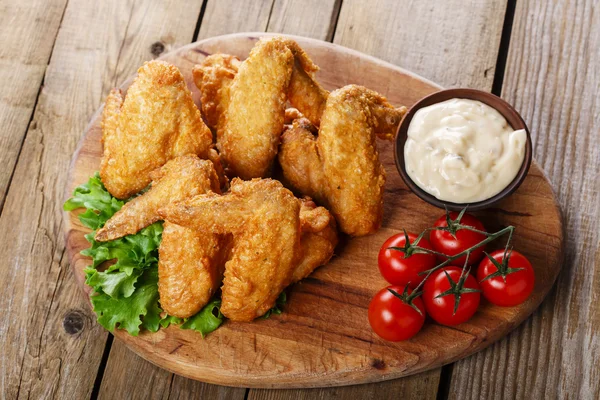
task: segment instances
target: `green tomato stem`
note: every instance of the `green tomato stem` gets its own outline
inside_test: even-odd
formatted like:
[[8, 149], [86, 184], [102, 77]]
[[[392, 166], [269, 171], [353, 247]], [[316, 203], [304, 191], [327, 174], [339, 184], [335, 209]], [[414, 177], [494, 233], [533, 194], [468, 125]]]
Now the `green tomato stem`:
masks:
[[435, 251], [420, 247], [421, 246], [414, 246], [415, 250], [437, 255], [441, 255], [448, 258], [445, 261], [427, 271], [421, 273], [427, 272], [426, 276], [414, 290], [412, 293], [419, 292], [424, 283], [431, 274], [446, 266], [453, 261], [462, 257], [476, 249], [482, 247], [509, 232], [509, 241], [512, 236], [512, 234], [515, 228], [511, 225], [495, 233], [490, 233], [479, 231], [487, 236], [486, 238], [477, 244], [453, 256], [447, 256]]

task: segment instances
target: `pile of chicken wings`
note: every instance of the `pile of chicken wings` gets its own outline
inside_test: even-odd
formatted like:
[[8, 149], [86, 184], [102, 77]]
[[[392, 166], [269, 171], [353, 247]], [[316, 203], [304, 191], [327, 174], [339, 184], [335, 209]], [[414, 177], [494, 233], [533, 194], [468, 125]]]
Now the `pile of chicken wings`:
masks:
[[96, 241], [106, 241], [132, 234], [159, 220], [165, 221], [159, 253], [159, 290], [161, 306], [170, 315], [184, 318], [196, 314], [220, 288], [222, 298], [221, 313], [233, 321], [251, 321], [269, 311], [285, 287], [306, 277], [317, 267], [329, 261], [338, 242], [338, 230], [350, 236], [368, 235], [379, 229], [382, 220], [385, 171], [379, 159], [375, 138], [392, 139], [406, 107], [393, 108], [383, 96], [362, 86], [349, 85], [328, 93], [314, 78], [318, 68], [296, 42], [280, 36], [258, 41], [244, 62], [228, 54], [212, 54], [193, 69], [194, 81], [201, 93], [201, 112], [197, 107], [180, 71], [174, 66], [162, 61], [151, 61], [142, 66], [125, 96], [116, 88], [108, 95], [102, 117], [103, 156], [100, 175], [107, 190], [118, 199], [130, 199], [96, 234]]

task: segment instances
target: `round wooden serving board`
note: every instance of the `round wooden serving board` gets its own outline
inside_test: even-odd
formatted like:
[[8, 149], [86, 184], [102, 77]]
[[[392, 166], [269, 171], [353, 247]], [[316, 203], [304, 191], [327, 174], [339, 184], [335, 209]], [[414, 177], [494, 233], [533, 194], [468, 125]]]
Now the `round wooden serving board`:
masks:
[[[373, 333], [367, 319], [368, 304], [373, 295], [386, 285], [377, 269], [377, 254], [384, 240], [403, 229], [419, 232], [430, 225], [444, 212], [421, 201], [406, 188], [394, 165], [392, 143], [380, 142], [381, 158], [387, 172], [383, 227], [375, 235], [347, 240], [339, 246], [331, 262], [315, 271], [310, 277], [288, 289], [288, 301], [283, 314], [250, 323], [227, 322], [204, 339], [196, 332], [172, 327], [134, 337], [119, 329], [113, 333], [140, 356], [164, 368], [184, 376], [211, 383], [234, 386], [272, 388], [322, 387], [355, 384], [392, 379], [438, 367], [465, 357], [486, 347], [509, 333], [535, 310], [551, 288], [561, 267], [563, 238], [561, 214], [549, 183], [536, 163], [532, 164], [528, 177], [518, 191], [496, 207], [477, 214], [489, 230], [496, 230], [510, 224], [516, 226], [515, 249], [523, 253], [531, 260], [536, 272], [535, 290], [529, 300], [517, 307], [509, 308], [496, 307], [483, 300], [480, 309], [470, 321], [456, 327], [443, 327], [428, 320], [421, 332], [409, 341], [394, 343], [383, 341]], [[326, 88], [332, 89], [353, 83], [366, 86], [385, 95], [392, 104], [410, 106], [424, 96], [440, 89], [437, 85], [403, 69], [352, 50], [332, 44], [293, 36], [321, 69], [317, 77]], [[259, 38], [266, 33], [220, 36], [195, 43], [160, 57], [180, 68], [199, 105], [199, 94], [192, 82], [191, 68], [209, 55], [218, 52], [230, 53], [244, 59]], [[99, 169], [102, 153], [99, 111], [89, 125], [71, 165], [68, 193]], [[74, 212], [66, 215], [67, 248], [76, 278], [86, 294], [90, 290], [84, 283], [84, 269], [91, 261], [78, 253], [89, 246], [83, 235], [89, 231], [80, 224]], [[130, 78], [121, 88], [127, 88], [131, 82]]]

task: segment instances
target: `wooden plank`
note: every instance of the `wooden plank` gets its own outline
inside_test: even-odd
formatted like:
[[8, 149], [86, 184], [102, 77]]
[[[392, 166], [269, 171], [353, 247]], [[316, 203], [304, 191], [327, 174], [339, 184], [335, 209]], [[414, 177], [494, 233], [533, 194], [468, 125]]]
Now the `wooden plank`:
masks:
[[4, 261], [0, 266], [0, 286], [6, 291], [0, 298], [0, 335], [5, 343], [0, 348], [0, 369], [3, 373], [0, 382], [0, 390], [7, 398], [32, 397], [84, 398], [90, 395], [107, 335], [96, 321], [73, 279], [64, 252], [62, 205], [71, 155], [92, 112], [99, 107], [103, 95], [101, 79], [107, 68], [106, 61], [111, 55], [110, 43], [123, 37], [129, 7], [121, 2], [97, 2], [71, 1], [67, 7], [44, 79], [44, 84], [29, 128], [0, 219], [0, 255]]
[[268, 32], [277, 32], [309, 37], [322, 40], [331, 41], [339, 13], [342, 0], [308, 0], [304, 1], [286, 0], [281, 0], [274, 3], [267, 29]]
[[0, 85], [2, 92], [0, 99], [0, 152], [0, 211], [2, 208], [6, 193], [36, 101], [40, 87], [66, 4], [66, 0], [40, 0], [21, 2], [2, 0], [0, 4], [0, 35], [2, 42], [0, 49]]
[[273, 6], [274, 0], [208, 0], [197, 40], [205, 39], [209, 37], [238, 32], [251, 31], [265, 31], [268, 25], [270, 13]]
[[403, 67], [446, 87], [469, 87], [490, 90], [492, 85], [506, 6], [506, 0], [475, 1], [477, 0], [416, 1], [376, 0], [372, 1], [354, 0], [344, 0], [342, 5], [334, 42], [366, 53]]
[[364, 400], [396, 399], [411, 400], [435, 399], [438, 389], [439, 373], [436, 369], [397, 380], [386, 381], [377, 383], [340, 387], [297, 390], [265, 390], [251, 389], [247, 400], [311, 400], [316, 399], [321, 400], [334, 399], [359, 399]]
[[121, 398], [126, 399], [238, 399], [243, 400], [247, 389], [226, 387], [206, 384], [179, 376], [175, 375], [144, 360], [130, 351], [124, 344], [117, 340], [113, 343], [109, 360], [100, 391], [99, 398], [108, 400]]
[[544, 302], [541, 308], [516, 331], [505, 340], [469, 359], [457, 363], [453, 370], [450, 397], [458, 399], [475, 398], [600, 398], [600, 315], [598, 304], [600, 297], [600, 245], [598, 225], [600, 218], [600, 179], [598, 173], [600, 158], [600, 117], [599, 108], [600, 76], [597, 66], [600, 62], [600, 15], [595, 1], [580, 2], [531, 0], [517, 2], [502, 93], [521, 113], [530, 126], [533, 137], [535, 157], [543, 167], [553, 185], [563, 209], [567, 236], [565, 262], [553, 295]]
[[[491, 90], [506, 7], [506, 0], [483, 2], [470, 1], [468, 5], [459, 0], [432, 3], [407, 1], [381, 0], [366, 2], [359, 0], [344, 0], [334, 36], [335, 43], [367, 53], [410, 70], [446, 87], [462, 86]], [[413, 396], [414, 391], [425, 394], [414, 398], [435, 398], [440, 379], [441, 369], [428, 372], [426, 378], [419, 379], [423, 374], [389, 382], [397, 397]], [[379, 390], [379, 384], [361, 385], [361, 395], [346, 393], [344, 398], [359, 398], [372, 395]], [[437, 24], [433, 21], [448, 21], [448, 24]]]

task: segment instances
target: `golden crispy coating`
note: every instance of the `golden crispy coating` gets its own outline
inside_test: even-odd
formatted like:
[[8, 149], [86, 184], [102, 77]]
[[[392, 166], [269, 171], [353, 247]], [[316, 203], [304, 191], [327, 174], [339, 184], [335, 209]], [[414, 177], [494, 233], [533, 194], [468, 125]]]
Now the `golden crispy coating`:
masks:
[[291, 46], [295, 56], [295, 62], [287, 92], [288, 100], [309, 120], [316, 126], [319, 126], [321, 117], [325, 107], [329, 92], [321, 87], [315, 78], [315, 73], [318, 69], [299, 46], [295, 42], [291, 41], [295, 46]]
[[[227, 237], [209, 232], [199, 232], [165, 221], [159, 252], [159, 293], [162, 308], [170, 315], [185, 318], [195, 314], [208, 302], [221, 283], [229, 241]], [[158, 208], [180, 200], [211, 191], [220, 193], [219, 179], [211, 161], [203, 160], [193, 155], [176, 157], [151, 173], [152, 187], [147, 192], [125, 204], [97, 233], [95, 238], [99, 241], [111, 240], [134, 233], [160, 219]]]
[[385, 171], [379, 160], [379, 156], [376, 146], [376, 136], [386, 139], [392, 139], [396, 128], [406, 111], [405, 107], [394, 109], [382, 95], [360, 86], [350, 85], [332, 92], [329, 96], [321, 120], [321, 125], [317, 139], [311, 138], [306, 129], [293, 128], [284, 133], [279, 159], [285, 178], [298, 190], [313, 197], [328, 207], [336, 218], [341, 230], [346, 233], [355, 236], [360, 236], [375, 232], [380, 227], [383, 210], [383, 186], [385, 182]]
[[150, 172], [163, 165], [169, 160], [181, 155], [192, 154], [205, 158], [212, 144], [212, 134], [204, 123], [179, 70], [175, 67], [163, 61], [153, 61], [145, 63], [138, 71], [138, 75], [128, 90], [124, 102], [119, 90], [113, 90], [107, 98], [102, 120], [104, 152], [100, 174], [103, 182], [109, 192], [117, 198], [127, 198], [145, 188], [151, 181]]
[[246, 179], [270, 175], [272, 162], [276, 154], [280, 135], [283, 128], [286, 99], [286, 90], [288, 86], [294, 60], [293, 54], [281, 40], [261, 40], [252, 50], [248, 58], [242, 63], [229, 91], [230, 96], [227, 110], [222, 121], [217, 130], [217, 146], [231, 174]]
[[279, 162], [282, 166], [284, 182], [298, 192], [315, 199], [321, 204], [327, 206], [327, 199], [326, 195], [327, 189], [327, 184], [323, 172], [322, 164], [317, 147], [317, 138], [312, 132], [314, 128], [307, 119], [301, 118], [293, 121], [292, 126], [283, 132], [278, 158]]
[[224, 160], [229, 174], [247, 179], [268, 176], [271, 172], [272, 162], [276, 154], [280, 135], [283, 128], [285, 112], [285, 104], [288, 99], [318, 125], [328, 93], [314, 79], [314, 74], [318, 69], [296, 42], [280, 37], [260, 40], [252, 50], [247, 60], [238, 66], [236, 57], [221, 54], [211, 55], [193, 70], [195, 82], [202, 94], [203, 112], [208, 124], [217, 129], [217, 146]]
[[291, 282], [293, 273], [300, 258], [300, 202], [277, 181], [266, 179], [256, 179], [249, 181], [234, 179], [229, 192], [222, 196], [213, 194], [201, 195], [168, 206], [158, 211], [168, 220], [183, 226], [200, 231], [234, 235], [230, 259], [226, 262], [222, 293], [221, 312], [230, 319], [236, 321], [250, 321], [262, 315], [272, 307], [281, 291]]
[[228, 190], [229, 184], [229, 180], [226, 175], [222, 164], [221, 158], [218, 152], [213, 148], [211, 148], [208, 153], [207, 157], [213, 164], [214, 169], [218, 177], [220, 188], [222, 192]]
[[164, 206], [172, 201], [176, 201], [204, 193], [209, 190], [220, 193], [218, 177], [211, 161], [202, 160], [195, 156], [189, 155], [178, 157], [169, 161], [165, 165], [151, 173], [153, 184], [149, 191], [128, 202], [116, 213], [106, 223], [96, 234], [95, 239], [99, 241], [113, 240], [126, 235], [134, 234], [143, 228], [161, 219], [158, 214], [158, 208]]
[[307, 277], [316, 268], [327, 263], [330, 259], [338, 242], [337, 232], [335, 220], [327, 210], [323, 207], [318, 207], [309, 197], [302, 199], [301, 204], [300, 218], [302, 234], [301, 237], [301, 246], [302, 256], [294, 271], [292, 281], [296, 282]]
[[159, 292], [161, 307], [170, 315], [182, 318], [190, 317], [200, 311], [209, 301], [221, 284], [227, 253], [227, 246], [230, 241], [226, 236], [197, 231], [165, 221], [161, 244], [159, 250]]
[[300, 119], [305, 117], [300, 112], [298, 109], [292, 107], [285, 110], [284, 121], [285, 125], [291, 125], [296, 119]]
[[214, 54], [206, 58], [201, 64], [194, 67], [192, 72], [195, 85], [200, 89], [201, 93], [202, 112], [209, 127], [216, 129], [220, 118], [228, 104], [229, 95], [228, 91], [233, 79], [237, 73], [240, 63], [237, 57], [225, 54]]

